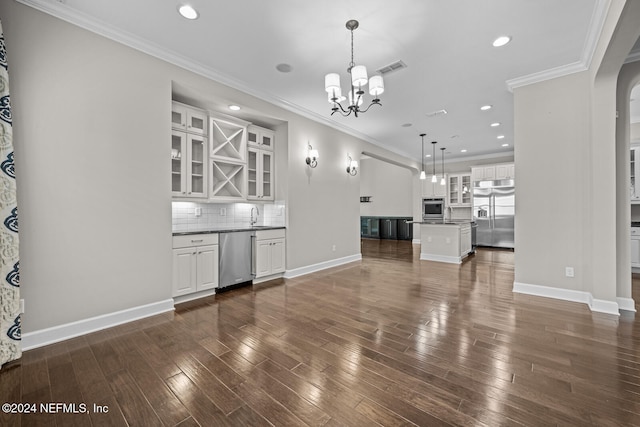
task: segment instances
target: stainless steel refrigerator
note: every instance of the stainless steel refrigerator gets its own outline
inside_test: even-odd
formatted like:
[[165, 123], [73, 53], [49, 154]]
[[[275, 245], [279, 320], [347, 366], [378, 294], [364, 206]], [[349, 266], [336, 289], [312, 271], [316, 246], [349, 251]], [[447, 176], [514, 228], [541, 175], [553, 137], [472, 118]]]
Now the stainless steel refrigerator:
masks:
[[514, 248], [515, 189], [513, 180], [498, 180], [494, 181], [477, 181], [473, 183], [473, 216], [477, 224], [476, 237], [478, 246], [486, 246], [508, 248]]

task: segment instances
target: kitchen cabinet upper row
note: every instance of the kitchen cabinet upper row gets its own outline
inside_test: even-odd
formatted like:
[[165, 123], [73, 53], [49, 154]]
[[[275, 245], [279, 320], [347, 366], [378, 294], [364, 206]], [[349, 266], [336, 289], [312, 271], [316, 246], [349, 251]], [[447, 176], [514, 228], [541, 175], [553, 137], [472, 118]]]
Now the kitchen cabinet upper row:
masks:
[[219, 201], [274, 200], [274, 150], [275, 132], [232, 117], [211, 114], [177, 102], [172, 102], [172, 193], [174, 197], [187, 198], [198, 198]]
[[471, 206], [472, 199], [471, 177], [470, 173], [455, 174], [445, 175], [445, 185], [441, 185], [441, 179], [437, 179], [437, 182], [433, 183], [430, 179], [422, 180], [422, 196], [425, 198], [445, 198], [448, 206], [455, 207], [466, 207]]
[[487, 165], [472, 167], [471, 180], [473, 181], [494, 180], [515, 179], [515, 166], [512, 162], [507, 164]]
[[426, 198], [444, 198], [447, 196], [446, 175], [445, 176], [445, 185], [441, 185], [441, 178], [437, 178], [436, 183], [432, 182], [428, 175], [426, 180], [421, 180], [422, 186], [422, 196]]

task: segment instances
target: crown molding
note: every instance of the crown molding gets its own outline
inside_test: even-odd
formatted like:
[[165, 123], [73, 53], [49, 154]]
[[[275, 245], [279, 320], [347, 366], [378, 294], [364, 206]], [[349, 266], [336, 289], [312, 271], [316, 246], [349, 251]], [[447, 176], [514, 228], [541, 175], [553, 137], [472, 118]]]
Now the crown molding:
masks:
[[[386, 150], [391, 150], [379, 141], [338, 122], [332, 121], [327, 117], [285, 100], [273, 94], [250, 87], [245, 83], [231, 77], [203, 64], [197, 62], [145, 40], [116, 28], [111, 25], [82, 13], [73, 10], [60, 1], [44, 0], [14, 0], [25, 5], [116, 42], [187, 70], [272, 104], [283, 109], [370, 143]], [[392, 151], [397, 154], [411, 158], [409, 154], [402, 151]]]
[[605, 22], [608, 13], [611, 0], [597, 0], [591, 19], [587, 35], [580, 60], [576, 62], [535, 73], [511, 79], [506, 81], [507, 88], [511, 93], [516, 88], [544, 81], [561, 77], [575, 73], [585, 71], [589, 69], [594, 56], [598, 41], [600, 39]]

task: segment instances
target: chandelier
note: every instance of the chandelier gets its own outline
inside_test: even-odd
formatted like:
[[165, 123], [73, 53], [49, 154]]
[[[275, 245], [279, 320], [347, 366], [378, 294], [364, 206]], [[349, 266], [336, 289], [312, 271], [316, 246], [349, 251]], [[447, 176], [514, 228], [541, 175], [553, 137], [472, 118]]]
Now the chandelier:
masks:
[[[328, 94], [328, 100], [332, 105], [332, 115], [337, 112], [346, 117], [353, 113], [356, 118], [359, 113], [365, 113], [373, 105], [381, 105], [379, 97], [384, 91], [384, 83], [381, 75], [375, 75], [368, 79], [365, 65], [355, 65], [354, 60], [353, 37], [353, 31], [358, 28], [359, 24], [358, 20], [350, 20], [346, 22], [346, 27], [351, 33], [351, 61], [348, 66], [347, 71], [350, 75], [351, 81], [351, 86], [348, 92], [348, 104], [345, 108], [342, 104], [347, 98], [342, 95], [340, 83], [340, 75], [336, 73], [330, 73], [325, 76], [325, 89]], [[374, 98], [368, 106], [364, 109], [361, 108], [364, 102], [363, 96], [364, 94], [363, 87], [369, 82], [369, 92]]]

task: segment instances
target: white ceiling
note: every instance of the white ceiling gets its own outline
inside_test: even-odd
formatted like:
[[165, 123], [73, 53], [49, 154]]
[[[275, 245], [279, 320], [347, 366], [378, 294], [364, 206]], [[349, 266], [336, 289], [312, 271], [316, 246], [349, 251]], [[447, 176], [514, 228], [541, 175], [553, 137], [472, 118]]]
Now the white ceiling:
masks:
[[[234, 1], [184, 0], [18, 0], [24, 3], [230, 85], [419, 161], [421, 149], [419, 133], [426, 132], [425, 142], [435, 140], [447, 148], [447, 158], [468, 158], [511, 154], [513, 149], [513, 97], [508, 87], [587, 68], [606, 12], [607, 0], [455, 0], [334, 0], [312, 1], [290, 0], [238, 0]], [[355, 63], [366, 65], [370, 75], [377, 69], [398, 60], [404, 61], [409, 67], [385, 76], [386, 91], [381, 97], [382, 105], [358, 117], [330, 116], [330, 108], [324, 88], [324, 75], [329, 72], [340, 72], [344, 91], [350, 52], [350, 35], [344, 24], [348, 19], [358, 19], [361, 27], [354, 31]], [[194, 6], [200, 15], [196, 21], [188, 21], [177, 13], [178, 4], [187, 2]], [[512, 35], [512, 43], [500, 48], [492, 48], [492, 41], [499, 35]], [[290, 64], [292, 72], [282, 73], [275, 69], [281, 63]], [[448, 114], [430, 118], [427, 113], [446, 108]], [[494, 105], [490, 111], [479, 111], [484, 104]], [[495, 128], [490, 126], [494, 121], [502, 124]]]

